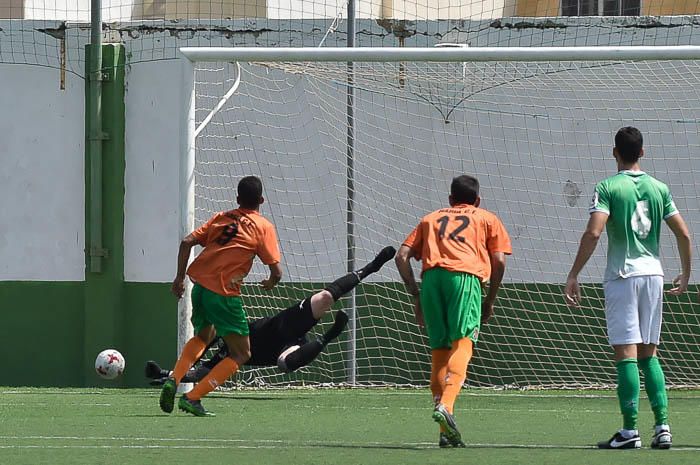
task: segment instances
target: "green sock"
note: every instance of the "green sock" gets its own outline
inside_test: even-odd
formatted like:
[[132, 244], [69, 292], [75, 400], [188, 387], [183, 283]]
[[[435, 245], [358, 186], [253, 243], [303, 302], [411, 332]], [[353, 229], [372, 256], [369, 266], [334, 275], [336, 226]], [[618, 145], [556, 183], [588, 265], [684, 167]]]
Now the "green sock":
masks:
[[655, 356], [639, 360], [639, 365], [644, 374], [645, 382], [645, 389], [655, 416], [655, 424], [658, 425], [668, 424], [668, 399], [665, 384], [665, 377], [658, 358]]
[[621, 412], [623, 416], [623, 428], [629, 430], [637, 430], [638, 406], [640, 387], [640, 379], [637, 361], [636, 359], [625, 359], [618, 362], [616, 366], [617, 372], [617, 391]]

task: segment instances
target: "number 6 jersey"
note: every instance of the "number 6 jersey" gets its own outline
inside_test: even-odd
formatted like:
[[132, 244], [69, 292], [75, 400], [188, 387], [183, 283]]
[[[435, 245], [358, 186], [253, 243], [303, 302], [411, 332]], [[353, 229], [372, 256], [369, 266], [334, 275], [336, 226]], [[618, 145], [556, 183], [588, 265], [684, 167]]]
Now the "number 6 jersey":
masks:
[[633, 276], [652, 275], [664, 275], [659, 258], [659, 238], [662, 221], [678, 213], [668, 187], [664, 183], [641, 171], [622, 170], [617, 174], [597, 183], [589, 212], [601, 212], [609, 215], [606, 227], [608, 238], [607, 264], [604, 281]]
[[497, 252], [512, 254], [511, 241], [505, 228], [496, 215], [486, 210], [467, 204], [461, 204], [438, 210], [423, 217], [418, 225], [402, 243], [412, 249], [416, 259], [422, 259], [422, 273], [436, 266], [450, 271], [470, 273], [485, 281], [490, 278], [491, 270], [490, 254]]

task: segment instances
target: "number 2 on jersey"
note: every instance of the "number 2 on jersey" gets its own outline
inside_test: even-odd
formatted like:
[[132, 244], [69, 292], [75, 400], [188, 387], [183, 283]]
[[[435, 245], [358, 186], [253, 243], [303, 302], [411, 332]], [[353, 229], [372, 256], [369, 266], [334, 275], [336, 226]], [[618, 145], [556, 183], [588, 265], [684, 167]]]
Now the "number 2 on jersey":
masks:
[[[456, 228], [449, 233], [447, 237], [452, 240], [458, 241], [464, 243], [466, 239], [462, 236], [458, 235], [469, 226], [470, 222], [469, 217], [465, 216], [457, 216], [453, 219], [461, 222]], [[448, 224], [450, 223], [451, 217], [446, 215], [438, 219], [439, 226], [438, 235], [440, 239], [444, 239]]]

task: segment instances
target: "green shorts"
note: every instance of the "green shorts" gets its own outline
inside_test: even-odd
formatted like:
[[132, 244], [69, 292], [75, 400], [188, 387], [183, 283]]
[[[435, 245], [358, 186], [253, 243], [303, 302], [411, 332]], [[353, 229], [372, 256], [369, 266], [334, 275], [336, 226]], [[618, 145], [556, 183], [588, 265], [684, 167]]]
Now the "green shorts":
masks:
[[479, 278], [468, 273], [448, 271], [442, 268], [432, 268], [423, 274], [421, 289], [420, 300], [431, 349], [450, 348], [451, 342], [468, 336], [473, 342], [477, 342], [480, 327], [482, 294], [481, 285]]
[[194, 284], [191, 295], [192, 305], [192, 312], [191, 321], [194, 327], [195, 334], [199, 333], [202, 329], [210, 325], [214, 326], [218, 336], [224, 337], [229, 334], [233, 333], [244, 336], [249, 335], [249, 328], [245, 311], [243, 310], [241, 296], [224, 296], [211, 291], [198, 284]]

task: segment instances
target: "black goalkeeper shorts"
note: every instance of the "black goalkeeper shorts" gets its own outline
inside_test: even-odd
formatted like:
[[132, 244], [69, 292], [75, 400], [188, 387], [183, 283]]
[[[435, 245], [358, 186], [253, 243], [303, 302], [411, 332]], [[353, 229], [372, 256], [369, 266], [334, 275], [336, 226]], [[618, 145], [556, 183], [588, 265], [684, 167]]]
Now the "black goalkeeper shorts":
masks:
[[251, 359], [245, 365], [277, 365], [277, 359], [283, 350], [292, 345], [302, 345], [307, 342], [306, 335], [318, 322], [313, 316], [311, 309], [310, 299], [305, 299], [283, 310], [274, 316], [260, 319], [250, 322]]

